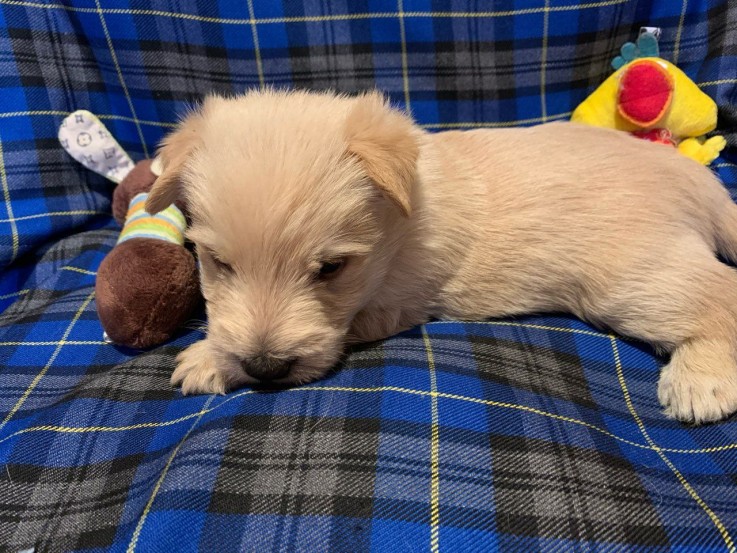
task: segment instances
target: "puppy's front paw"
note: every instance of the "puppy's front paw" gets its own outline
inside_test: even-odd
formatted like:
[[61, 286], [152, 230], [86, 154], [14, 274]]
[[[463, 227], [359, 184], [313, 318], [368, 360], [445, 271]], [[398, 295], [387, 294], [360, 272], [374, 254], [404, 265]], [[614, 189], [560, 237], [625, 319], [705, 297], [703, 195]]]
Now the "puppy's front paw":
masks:
[[181, 390], [184, 395], [193, 394], [224, 394], [230, 389], [239, 383], [237, 376], [234, 372], [218, 362], [210, 350], [207, 339], [195, 343], [184, 350], [177, 357], [177, 366], [171, 377], [171, 383], [175, 386], [181, 386]]
[[723, 372], [715, 373], [692, 371], [676, 365], [669, 365], [662, 372], [658, 386], [658, 398], [667, 416], [686, 422], [692, 422], [698, 424], [720, 420], [737, 411], [737, 374], [726, 376]]

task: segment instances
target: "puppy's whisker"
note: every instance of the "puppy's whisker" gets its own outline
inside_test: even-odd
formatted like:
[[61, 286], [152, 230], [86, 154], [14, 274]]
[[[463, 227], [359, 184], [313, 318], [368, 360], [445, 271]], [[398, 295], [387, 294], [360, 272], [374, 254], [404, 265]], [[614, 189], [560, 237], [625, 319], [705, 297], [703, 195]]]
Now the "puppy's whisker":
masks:
[[208, 327], [207, 321], [199, 320], [194, 319], [186, 322], [184, 326], [186, 329], [200, 332], [207, 333]]

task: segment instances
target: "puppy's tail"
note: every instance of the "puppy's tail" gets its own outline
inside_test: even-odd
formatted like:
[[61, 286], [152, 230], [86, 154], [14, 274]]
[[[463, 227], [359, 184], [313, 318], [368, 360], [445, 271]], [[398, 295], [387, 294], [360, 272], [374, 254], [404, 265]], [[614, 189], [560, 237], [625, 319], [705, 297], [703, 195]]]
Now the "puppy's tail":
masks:
[[724, 205], [721, 211], [721, 216], [717, 222], [716, 228], [717, 248], [719, 253], [733, 263], [737, 264], [737, 205], [730, 201], [727, 205]]

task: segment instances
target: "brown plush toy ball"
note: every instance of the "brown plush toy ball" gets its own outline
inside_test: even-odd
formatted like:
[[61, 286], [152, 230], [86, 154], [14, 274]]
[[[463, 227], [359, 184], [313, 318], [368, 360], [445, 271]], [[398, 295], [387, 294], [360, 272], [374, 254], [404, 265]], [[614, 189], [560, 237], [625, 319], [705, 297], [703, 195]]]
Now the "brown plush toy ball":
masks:
[[183, 244], [184, 214], [176, 207], [172, 206], [162, 214], [151, 216], [142, 209], [145, 199], [157, 177], [151, 170], [151, 161], [147, 160], [138, 163], [115, 189], [113, 197], [113, 215], [121, 224], [127, 220], [118, 243], [102, 262], [98, 270], [96, 281], [96, 304], [99, 319], [110, 340], [119, 345], [142, 349], [158, 345], [169, 339], [191, 316], [202, 300], [200, 292], [197, 266], [193, 255]]
[[148, 348], [165, 342], [187, 321], [200, 302], [196, 263], [192, 255], [186, 248], [162, 240], [147, 238], [137, 238], [123, 242], [115, 247], [105, 258], [99, 268], [96, 283], [97, 310], [99, 318], [110, 339], [115, 343], [135, 348]]

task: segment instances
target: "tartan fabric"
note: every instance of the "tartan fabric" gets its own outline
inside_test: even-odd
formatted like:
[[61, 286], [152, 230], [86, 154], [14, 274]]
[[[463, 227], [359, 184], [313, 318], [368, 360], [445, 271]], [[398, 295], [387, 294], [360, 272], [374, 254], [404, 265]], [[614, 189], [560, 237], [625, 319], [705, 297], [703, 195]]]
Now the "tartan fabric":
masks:
[[[82, 107], [96, 113], [135, 160], [146, 156], [189, 104], [211, 90], [232, 93], [262, 84], [355, 91], [376, 86], [409, 109], [426, 129], [509, 126], [563, 119], [610, 73], [610, 58], [645, 25], [662, 27], [661, 55], [678, 63], [730, 115], [737, 104], [737, 2], [724, 0], [497, 0], [245, 0], [0, 0], [0, 269], [0, 456], [0, 551], [267, 551], [531, 551], [535, 550], [734, 551], [737, 534], [737, 418], [695, 429], [663, 418], [654, 391], [663, 360], [643, 345], [605, 335], [571, 318], [547, 316], [481, 323], [437, 322], [353, 351], [343, 366], [318, 383], [278, 392], [235, 391], [225, 396], [183, 397], [167, 383], [177, 352], [201, 336], [188, 329], [169, 344], [143, 353], [106, 345], [94, 309], [94, 273], [120, 233], [110, 214], [111, 185], [77, 165], [57, 144], [56, 131], [65, 114]], [[730, 189], [737, 186], [737, 155], [732, 145], [713, 166]], [[725, 131], [734, 132], [734, 118], [724, 117]]]

